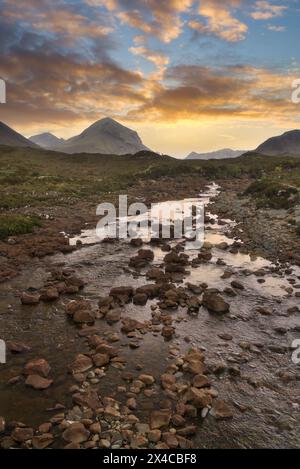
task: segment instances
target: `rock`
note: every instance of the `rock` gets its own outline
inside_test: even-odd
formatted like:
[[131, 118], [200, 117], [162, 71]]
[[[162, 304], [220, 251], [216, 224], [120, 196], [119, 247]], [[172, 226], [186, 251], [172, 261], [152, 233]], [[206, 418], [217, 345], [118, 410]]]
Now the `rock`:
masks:
[[77, 393], [72, 396], [74, 403], [77, 404], [81, 406], [87, 407], [90, 409], [95, 410], [101, 407], [101, 403], [99, 399], [98, 395], [96, 391], [92, 389], [89, 390], [83, 393]]
[[154, 430], [151, 430], [148, 434], [148, 439], [150, 442], [157, 443], [161, 438], [161, 431], [158, 429]]
[[86, 300], [80, 299], [82, 300], [74, 300], [70, 302], [65, 306], [66, 312], [69, 316], [73, 317], [75, 313], [79, 312], [80, 311], [91, 311], [91, 304]]
[[33, 448], [40, 450], [44, 449], [51, 445], [53, 443], [54, 439], [53, 435], [49, 433], [46, 433], [40, 436], [36, 436], [32, 438], [32, 444]]
[[169, 447], [167, 448], [173, 449], [177, 448], [179, 444], [177, 439], [175, 435], [172, 433], [170, 432], [166, 432], [162, 434], [162, 439], [166, 444]]
[[143, 324], [138, 321], [134, 319], [128, 318], [123, 318], [122, 320], [122, 324], [121, 331], [125, 333], [129, 333], [134, 331], [137, 330], [142, 329], [145, 327], [144, 324]]
[[169, 410], [161, 410], [157, 411], [152, 411], [150, 415], [150, 426], [151, 430], [159, 429], [163, 427], [167, 427], [169, 425], [171, 418], [171, 411]]
[[118, 354], [118, 349], [115, 347], [113, 347], [105, 343], [104, 343], [97, 345], [96, 351], [97, 353], [106, 354], [111, 358], [116, 357]]
[[207, 250], [209, 251], [204, 250], [204, 251], [199, 253], [198, 255], [198, 259], [202, 261], [203, 262], [208, 262], [212, 259], [212, 255], [211, 251]]
[[204, 375], [198, 374], [200, 375], [195, 375], [193, 379], [193, 387], [198, 388], [208, 387], [210, 386], [210, 382], [208, 378]]
[[146, 274], [146, 277], [151, 280], [156, 280], [156, 281], [160, 280], [164, 280], [165, 279], [165, 275], [163, 271], [159, 268], [154, 267], [150, 269], [149, 269]]
[[160, 377], [163, 389], [167, 389], [173, 386], [176, 382], [176, 377], [173, 375], [165, 373], [166, 374], [162, 374]]
[[127, 407], [131, 410], [135, 410], [137, 407], [137, 403], [135, 398], [132, 397], [128, 399], [126, 403]]
[[41, 424], [38, 428], [39, 432], [42, 433], [49, 433], [50, 429], [52, 428], [52, 424], [49, 422], [48, 422]]
[[197, 408], [198, 409], [202, 409], [212, 404], [212, 398], [207, 392], [202, 389], [194, 388], [196, 387], [191, 387], [187, 392], [185, 396], [186, 403], [187, 402], [191, 402], [193, 406]]
[[93, 356], [93, 359], [95, 366], [100, 367], [107, 365], [110, 361], [110, 358], [108, 354], [97, 353], [97, 354]]
[[123, 286], [119, 287], [116, 287], [111, 289], [109, 296], [110, 296], [122, 302], [126, 303], [130, 301], [134, 294], [134, 290], [132, 287], [128, 286]]
[[148, 249], [140, 249], [138, 252], [138, 257], [141, 259], [148, 260], [146, 261], [150, 262], [154, 260], [154, 254], [152, 250]]
[[141, 247], [143, 244], [143, 240], [140, 238], [132, 238], [130, 241], [130, 245], [134, 247]]
[[73, 316], [73, 320], [75, 323], [82, 324], [94, 324], [95, 320], [95, 316], [93, 312], [89, 310], [78, 310], [80, 311], [76, 311]]
[[130, 446], [133, 449], [146, 448], [148, 444], [148, 440], [142, 435], [136, 435], [131, 439]]
[[221, 296], [216, 293], [213, 293], [205, 292], [203, 296], [202, 304], [210, 311], [220, 314], [229, 312], [230, 308], [230, 306]]
[[32, 360], [25, 365], [24, 372], [25, 375], [38, 375], [46, 378], [50, 372], [51, 368], [48, 362], [44, 359], [34, 359], [36, 360]]
[[108, 323], [108, 324], [112, 324], [120, 321], [121, 317], [121, 310], [118, 308], [114, 308], [116, 309], [113, 309], [106, 314], [105, 318]]
[[151, 385], [155, 383], [155, 379], [152, 375], [142, 374], [141, 374], [138, 379], [146, 385], [150, 386]]
[[64, 432], [62, 436], [64, 440], [71, 443], [77, 443], [79, 444], [84, 442], [88, 440], [90, 434], [88, 430], [85, 428], [83, 424], [79, 422], [77, 422], [70, 424], [70, 425]]
[[37, 375], [32, 374], [28, 376], [25, 382], [26, 385], [32, 387], [37, 390], [43, 390], [47, 389], [53, 384], [53, 380], [50, 380]]
[[202, 375], [205, 373], [206, 369], [204, 362], [204, 356], [202, 352], [197, 350], [191, 350], [190, 352], [185, 355], [184, 359], [186, 363], [186, 368], [189, 373], [196, 375]]
[[237, 281], [238, 280], [234, 280], [231, 282], [231, 286], [236, 289], [243, 290], [245, 289], [244, 285]]
[[168, 326], [164, 326], [162, 329], [161, 335], [167, 339], [171, 339], [175, 333], [175, 328], [173, 327]]
[[22, 427], [16, 427], [13, 431], [11, 435], [14, 441], [19, 442], [17, 443], [22, 443], [26, 441], [31, 440], [33, 436], [33, 430], [32, 428]]
[[185, 427], [181, 429], [179, 429], [177, 430], [177, 434], [181, 436], [190, 436], [194, 435], [197, 431], [197, 427], [194, 425], [190, 425]]
[[233, 414], [230, 408], [226, 403], [225, 401], [221, 400], [216, 400], [214, 403], [211, 413], [216, 419], [229, 419], [233, 417]]
[[12, 353], [16, 353], [17, 354], [27, 352], [31, 350], [31, 348], [23, 343], [11, 341], [8, 341], [6, 345], [7, 345], [7, 349]]
[[150, 298], [154, 298], [158, 296], [160, 291], [160, 287], [158, 285], [154, 284], [148, 284], [140, 287], [136, 289], [136, 294], [145, 294]]
[[167, 265], [166, 263], [165, 272], [168, 273], [186, 273], [186, 271], [184, 265], [179, 264], [175, 263], [168, 263]]
[[96, 422], [91, 425], [90, 424], [89, 431], [93, 434], [100, 434], [102, 430], [101, 425], [99, 422]]
[[133, 303], [137, 305], [141, 305], [142, 306], [146, 304], [148, 300], [148, 295], [144, 293], [137, 293], [133, 298]]
[[35, 305], [39, 303], [41, 295], [37, 292], [35, 293], [23, 292], [21, 295], [20, 300], [21, 298], [21, 303], [24, 305]]
[[5, 420], [1, 415], [0, 417], [0, 434], [5, 432], [6, 425]]
[[91, 359], [87, 356], [82, 354], [78, 354], [75, 359], [69, 367], [69, 370], [73, 373], [83, 373], [87, 371], [93, 367], [93, 363]]
[[57, 300], [59, 297], [59, 293], [56, 287], [50, 287], [46, 289], [45, 289], [41, 292], [41, 296], [40, 298], [42, 301], [49, 302]]

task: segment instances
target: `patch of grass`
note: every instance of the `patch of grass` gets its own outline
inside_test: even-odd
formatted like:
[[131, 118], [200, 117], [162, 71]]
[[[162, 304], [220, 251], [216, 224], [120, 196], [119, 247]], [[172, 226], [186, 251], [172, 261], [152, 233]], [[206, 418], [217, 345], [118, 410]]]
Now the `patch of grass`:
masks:
[[37, 218], [27, 217], [20, 215], [6, 214], [2, 214], [0, 217], [0, 239], [4, 239], [11, 236], [29, 233], [33, 231], [34, 227], [41, 226], [40, 222]]
[[260, 180], [254, 182], [245, 190], [245, 195], [250, 195], [256, 199], [257, 208], [289, 209], [295, 205], [299, 202], [299, 192], [297, 188], [282, 183], [275, 180], [269, 180], [268, 178], [264, 178]]

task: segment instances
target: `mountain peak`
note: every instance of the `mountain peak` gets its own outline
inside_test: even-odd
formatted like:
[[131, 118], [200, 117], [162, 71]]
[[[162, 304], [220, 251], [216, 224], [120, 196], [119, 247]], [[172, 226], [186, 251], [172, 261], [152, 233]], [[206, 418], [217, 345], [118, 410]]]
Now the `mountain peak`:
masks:
[[0, 121], [0, 144], [2, 145], [6, 145], [16, 147], [27, 147], [38, 148], [38, 145], [37, 145], [17, 132], [11, 128], [6, 124]]
[[300, 129], [294, 129], [286, 132], [281, 135], [273, 137], [267, 140], [257, 147], [256, 152], [271, 156], [284, 155], [300, 156]]
[[126, 127], [108, 116], [95, 122], [86, 129], [79, 135], [71, 138], [65, 142], [60, 147], [61, 151], [69, 153], [91, 153], [114, 154], [120, 155], [125, 154], [133, 154], [145, 150], [149, 150], [143, 143], [136, 131]]
[[46, 132], [41, 134], [40, 134], [30, 137], [30, 141], [46, 149], [51, 149], [58, 148], [65, 140], [57, 137], [51, 133], [50, 132]]

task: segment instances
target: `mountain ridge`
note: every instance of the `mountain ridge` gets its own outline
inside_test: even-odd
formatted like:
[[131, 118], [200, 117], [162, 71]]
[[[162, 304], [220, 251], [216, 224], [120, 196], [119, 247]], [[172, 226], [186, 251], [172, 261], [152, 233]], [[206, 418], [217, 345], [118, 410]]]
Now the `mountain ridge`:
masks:
[[220, 150], [204, 153], [191, 152], [185, 159], [188, 160], [200, 160], [219, 159], [234, 158], [238, 157], [247, 152], [247, 150], [234, 150], [227, 148], [225, 148]]
[[300, 156], [300, 130], [294, 129], [295, 130], [288, 131], [278, 136], [272, 137], [268, 139], [257, 147], [256, 152], [267, 155], [272, 156], [285, 156], [283, 155]]

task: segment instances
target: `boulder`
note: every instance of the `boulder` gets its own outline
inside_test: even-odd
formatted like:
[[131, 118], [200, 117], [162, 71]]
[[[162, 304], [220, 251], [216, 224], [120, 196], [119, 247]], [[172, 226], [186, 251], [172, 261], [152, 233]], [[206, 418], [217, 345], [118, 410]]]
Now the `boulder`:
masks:
[[24, 305], [35, 305], [39, 303], [40, 301], [41, 296], [40, 293], [36, 292], [23, 292], [21, 295], [20, 300], [21, 298], [21, 303]]
[[83, 354], [78, 354], [75, 359], [69, 367], [69, 369], [72, 373], [76, 374], [77, 373], [83, 373], [87, 371], [93, 367], [93, 363], [90, 357], [87, 356]]
[[216, 313], [221, 314], [229, 312], [230, 308], [230, 306], [219, 294], [215, 293], [205, 292], [203, 296], [202, 303], [209, 311]]
[[64, 432], [62, 436], [64, 440], [71, 443], [79, 444], [84, 442], [88, 440], [90, 433], [81, 422], [76, 422], [71, 424], [70, 425]]
[[150, 426], [151, 430], [159, 429], [168, 426], [170, 422], [171, 418], [171, 411], [169, 410], [159, 410], [157, 411], [152, 411], [150, 415]]
[[53, 380], [50, 380], [37, 375], [32, 374], [28, 376], [25, 382], [26, 385], [31, 387], [37, 390], [43, 390], [47, 389], [53, 384]]
[[44, 359], [34, 359], [36, 360], [32, 360], [25, 365], [24, 372], [25, 375], [38, 375], [46, 378], [50, 372], [51, 368], [48, 362]]

